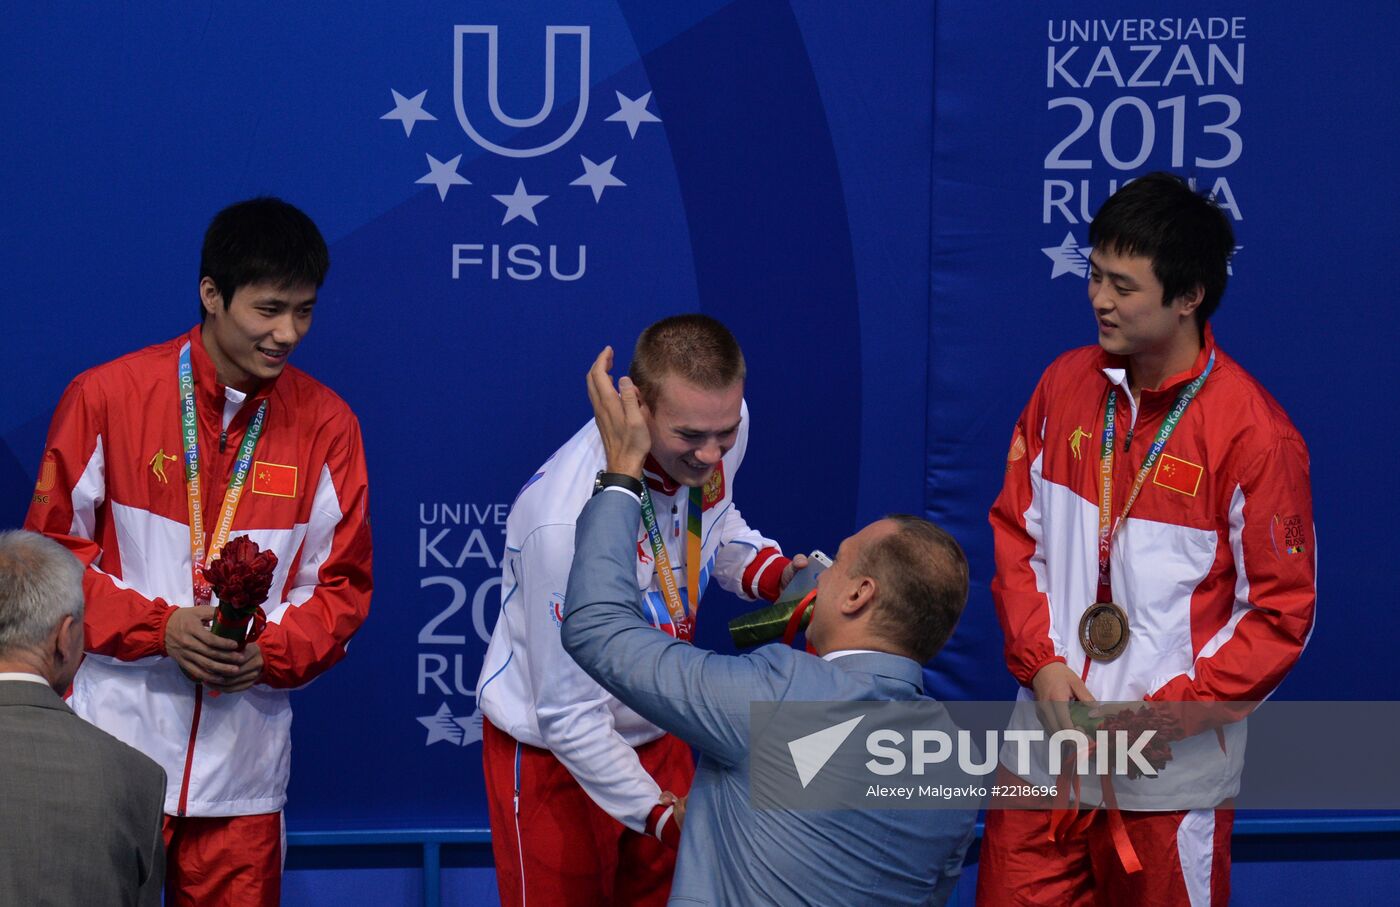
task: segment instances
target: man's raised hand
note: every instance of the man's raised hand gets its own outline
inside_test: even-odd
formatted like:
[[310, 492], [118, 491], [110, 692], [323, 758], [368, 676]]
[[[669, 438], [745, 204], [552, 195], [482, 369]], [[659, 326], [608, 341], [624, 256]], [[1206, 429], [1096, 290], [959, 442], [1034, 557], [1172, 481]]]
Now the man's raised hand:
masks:
[[607, 471], [641, 478], [643, 464], [651, 446], [650, 434], [644, 415], [644, 407], [637, 389], [628, 376], [622, 376], [615, 390], [610, 373], [613, 363], [613, 349], [608, 345], [599, 354], [588, 373], [587, 380], [588, 392], [606, 455]]

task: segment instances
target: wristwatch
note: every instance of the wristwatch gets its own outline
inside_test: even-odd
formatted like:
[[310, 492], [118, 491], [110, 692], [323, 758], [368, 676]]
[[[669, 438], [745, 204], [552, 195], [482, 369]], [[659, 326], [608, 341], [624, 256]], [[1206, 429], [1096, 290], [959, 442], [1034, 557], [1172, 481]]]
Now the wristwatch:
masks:
[[634, 477], [623, 473], [616, 473], [600, 470], [595, 476], [594, 491], [595, 495], [608, 487], [619, 487], [630, 491], [640, 499], [643, 489], [642, 481]]

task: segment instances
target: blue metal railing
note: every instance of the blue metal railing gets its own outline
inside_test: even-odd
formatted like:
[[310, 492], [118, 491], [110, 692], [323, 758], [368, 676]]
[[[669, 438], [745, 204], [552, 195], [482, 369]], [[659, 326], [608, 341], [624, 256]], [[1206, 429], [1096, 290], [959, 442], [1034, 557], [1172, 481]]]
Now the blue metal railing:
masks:
[[490, 846], [490, 830], [483, 828], [460, 829], [415, 829], [316, 831], [288, 832], [288, 849], [302, 847], [331, 847], [420, 846], [422, 851], [422, 887], [425, 907], [441, 907], [441, 847], [451, 845]]
[[[445, 846], [490, 846], [490, 830], [485, 828], [421, 829], [314, 831], [288, 832], [288, 848], [311, 847], [349, 847], [418, 846], [422, 852], [423, 894], [425, 907], [441, 907], [441, 849]], [[1400, 835], [1400, 815], [1388, 814], [1376, 816], [1339, 816], [1237, 817], [1233, 833], [1237, 837], [1275, 836], [1320, 837], [1339, 835]], [[977, 824], [977, 835], [981, 836], [982, 824]]]

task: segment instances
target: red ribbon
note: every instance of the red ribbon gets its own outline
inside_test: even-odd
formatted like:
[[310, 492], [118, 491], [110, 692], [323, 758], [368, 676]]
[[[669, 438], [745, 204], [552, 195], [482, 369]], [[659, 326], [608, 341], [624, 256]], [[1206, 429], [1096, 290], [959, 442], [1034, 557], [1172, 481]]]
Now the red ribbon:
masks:
[[252, 619], [252, 622], [245, 636], [244, 644], [255, 642], [262, 634], [266, 627], [268, 622], [262, 606], [255, 609]]
[[[1080, 778], [1072, 768], [1075, 762], [1070, 762], [1062, 766], [1054, 806], [1051, 812], [1049, 836], [1051, 842], [1059, 845], [1071, 836], [1085, 834], [1099, 810], [1099, 806], [1087, 811], [1079, 809], [1080, 797]], [[1118, 805], [1111, 778], [1104, 774], [1101, 785], [1110, 833], [1120, 862], [1127, 873], [1134, 874], [1142, 871], [1142, 865], [1133, 846]], [[1091, 741], [1088, 747], [1088, 755], [1092, 760], [1097, 744]]]
[[1115, 849], [1122, 864], [1128, 874], [1140, 873], [1142, 866], [1128, 834], [1124, 820], [1118, 807], [1111, 778], [1105, 774], [1101, 785], [1105, 802], [1108, 812], [1108, 822]]
[[[794, 609], [785, 628], [782, 639], [785, 645], [792, 645], [801, 627], [803, 618], [814, 605], [817, 592], [815, 588], [802, 599]], [[810, 644], [807, 651], [811, 651]]]
[[[251, 623], [248, 627], [244, 637], [238, 646], [238, 651], [243, 651], [248, 643], [255, 642], [263, 632], [268, 622], [263, 608], [259, 606], [255, 608], [251, 617]], [[211, 624], [222, 629], [230, 629], [232, 625], [225, 623], [223, 610], [217, 610]]]

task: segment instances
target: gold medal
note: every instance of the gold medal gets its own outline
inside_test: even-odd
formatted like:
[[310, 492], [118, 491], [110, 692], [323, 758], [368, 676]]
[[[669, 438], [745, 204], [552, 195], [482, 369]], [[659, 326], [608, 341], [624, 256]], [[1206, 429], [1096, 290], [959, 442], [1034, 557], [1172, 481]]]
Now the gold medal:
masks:
[[1129, 623], [1125, 610], [1113, 602], [1098, 602], [1087, 609], [1080, 620], [1079, 635], [1082, 648], [1091, 659], [1101, 662], [1109, 662], [1115, 659], [1125, 650], [1129, 636]]

